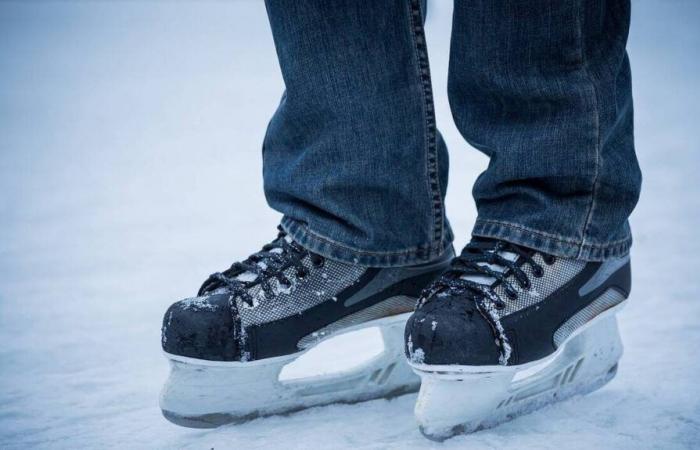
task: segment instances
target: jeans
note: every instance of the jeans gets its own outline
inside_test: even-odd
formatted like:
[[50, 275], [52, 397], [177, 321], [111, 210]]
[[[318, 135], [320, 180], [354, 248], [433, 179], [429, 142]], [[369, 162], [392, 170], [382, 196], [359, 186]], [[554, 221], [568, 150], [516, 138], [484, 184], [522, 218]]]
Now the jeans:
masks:
[[[501, 239], [558, 256], [598, 261], [628, 253], [632, 241], [628, 218], [638, 199], [642, 179], [634, 151], [631, 82], [626, 43], [630, 21], [630, 0], [455, 0], [447, 93], [455, 123], [467, 142], [490, 157], [488, 168], [477, 178], [473, 191], [478, 213], [472, 235]], [[402, 266], [435, 260], [450, 247], [453, 237], [443, 204], [448, 180], [448, 152], [436, 124], [421, 1], [417, 0], [265, 0], [286, 90], [266, 132], [263, 149], [265, 195], [271, 207], [283, 214], [282, 226], [299, 244], [326, 257], [371, 266]]]

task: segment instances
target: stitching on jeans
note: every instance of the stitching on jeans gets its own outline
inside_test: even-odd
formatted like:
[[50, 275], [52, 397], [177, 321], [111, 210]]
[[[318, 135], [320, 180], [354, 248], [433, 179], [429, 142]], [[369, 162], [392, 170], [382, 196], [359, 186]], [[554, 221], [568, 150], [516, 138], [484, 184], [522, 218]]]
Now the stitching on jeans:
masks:
[[432, 87], [425, 34], [422, 23], [422, 16], [420, 0], [410, 0], [409, 5], [409, 18], [417, 63], [418, 75], [421, 82], [424, 102], [423, 106], [425, 129], [426, 159], [428, 188], [433, 216], [432, 244], [437, 245], [443, 240], [444, 224], [444, 209], [440, 188], [438, 165], [437, 138], [436, 123]]
[[[320, 241], [322, 245], [328, 245], [334, 247], [338, 247], [356, 253], [367, 255], [409, 255], [416, 252], [424, 251], [426, 247], [411, 247], [403, 250], [395, 251], [368, 251], [359, 249], [343, 244], [321, 235], [315, 232], [309, 228], [292, 222], [290, 223], [291, 219], [285, 218], [281, 224], [286, 231], [292, 235], [296, 229], [306, 235], [305, 239], [314, 239]], [[448, 247], [446, 246], [441, 249], [439, 245], [435, 246], [435, 248], [438, 252]], [[427, 246], [428, 250], [433, 250], [433, 245]]]
[[509, 222], [486, 219], [478, 219], [476, 222], [476, 227], [480, 224], [490, 224], [503, 226], [534, 234], [563, 243], [570, 244], [593, 249], [605, 249], [612, 248], [616, 246], [620, 246], [630, 241], [629, 237], [605, 244], [587, 244], [575, 240], [571, 240], [555, 235], [537, 230], [517, 224]]
[[586, 243], [586, 236], [590, 227], [592, 222], [594, 209], [596, 204], [596, 196], [598, 189], [598, 182], [600, 171], [600, 147], [601, 143], [600, 122], [600, 109], [597, 97], [598, 95], [596, 87], [589, 70], [583, 34], [583, 30], [582, 17], [585, 12], [581, 6], [581, 2], [578, 2], [579, 11], [577, 11], [577, 24], [582, 56], [584, 71], [590, 85], [592, 96], [594, 112], [595, 132], [595, 171], [592, 182], [590, 204], [581, 233], [581, 242], [578, 257], [581, 257], [585, 246], [590, 245]]
[[[486, 219], [477, 219], [477, 226], [479, 223], [500, 225], [539, 235], [543, 237], [555, 240], [564, 243], [576, 245], [583, 245], [581, 241], [567, 239], [560, 236], [544, 232], [517, 224], [505, 221], [501, 221]], [[630, 241], [629, 237], [622, 239], [605, 244], [584, 244], [588, 247], [599, 248], [603, 249], [609, 246], [617, 245]]]

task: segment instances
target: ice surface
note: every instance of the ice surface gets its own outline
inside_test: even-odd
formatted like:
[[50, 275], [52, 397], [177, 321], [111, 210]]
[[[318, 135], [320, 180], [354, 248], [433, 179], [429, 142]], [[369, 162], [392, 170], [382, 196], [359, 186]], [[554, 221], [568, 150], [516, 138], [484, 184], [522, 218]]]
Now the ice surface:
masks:
[[[229, 267], [275, 237], [278, 215], [266, 207], [262, 190], [260, 150], [265, 127], [281, 96], [282, 85], [262, 2], [0, 2], [0, 448], [280, 448], [438, 448], [419, 435], [412, 414], [415, 395], [357, 405], [332, 406], [210, 431], [179, 428], [162, 419], [156, 400], [168, 367], [159, 350], [162, 313], [176, 299], [192, 296], [209, 273]], [[642, 200], [632, 219], [636, 242], [633, 252], [634, 286], [631, 301], [619, 320], [626, 350], [617, 378], [599, 392], [548, 408], [494, 429], [450, 440], [439, 448], [692, 448], [700, 438], [700, 363], [695, 351], [700, 345], [700, 239], [699, 133], [700, 7], [695, 1], [635, 1], [630, 49], [635, 88], [637, 144], [645, 179]], [[448, 211], [461, 247], [476, 214], [467, 193], [477, 174], [485, 167], [486, 159], [463, 142], [451, 122], [445, 93], [450, 2], [432, 1], [427, 27], [440, 126], [452, 153]], [[328, 352], [328, 359], [354, 351], [350, 347]]]

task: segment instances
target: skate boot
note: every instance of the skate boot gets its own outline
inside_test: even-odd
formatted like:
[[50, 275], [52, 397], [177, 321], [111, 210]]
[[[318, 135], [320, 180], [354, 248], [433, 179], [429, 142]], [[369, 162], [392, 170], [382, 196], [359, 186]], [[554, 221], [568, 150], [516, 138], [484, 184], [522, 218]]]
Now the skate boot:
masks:
[[[203, 284], [196, 297], [177, 302], [170, 307], [163, 318], [162, 346], [170, 364], [170, 374], [161, 394], [160, 405], [165, 417], [178, 425], [205, 428], [337, 402], [348, 403], [393, 396], [416, 391], [420, 381], [406, 363], [403, 353], [403, 334], [406, 320], [412, 311], [419, 293], [446, 268], [455, 253], [451, 250], [439, 261], [422, 265], [398, 268], [371, 268], [334, 261], [305, 250], [280, 229], [279, 237], [243, 262], [233, 264], [227, 271], [211, 275]], [[384, 352], [352, 370], [302, 379], [280, 380], [280, 373], [284, 367], [325, 339], [363, 327], [380, 328], [384, 342]]]
[[600, 262], [588, 262], [556, 257], [501, 241], [475, 238], [452, 263], [451, 267], [422, 294], [415, 312], [408, 320], [405, 333], [406, 353], [410, 364], [423, 381], [414, 411], [422, 434], [437, 440], [490, 427], [553, 402], [600, 388], [614, 377], [622, 348], [615, 315], [624, 304], [631, 288], [629, 256]]

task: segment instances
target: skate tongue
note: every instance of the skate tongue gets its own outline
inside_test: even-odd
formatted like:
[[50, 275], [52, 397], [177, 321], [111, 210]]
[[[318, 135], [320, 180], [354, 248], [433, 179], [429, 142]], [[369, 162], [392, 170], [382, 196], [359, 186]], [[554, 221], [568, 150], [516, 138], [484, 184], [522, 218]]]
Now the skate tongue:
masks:
[[[475, 283], [489, 286], [497, 280], [493, 277], [480, 274], [465, 274], [459, 277], [460, 279], [474, 282]], [[505, 259], [515, 262], [519, 256], [515, 253], [506, 251], [500, 251], [496, 253]], [[495, 272], [503, 272], [506, 268], [500, 265], [484, 263], [476, 263], [482, 267], [486, 267]]]
[[[255, 281], [259, 276], [255, 273], [250, 271], [246, 271], [234, 277], [234, 279], [242, 282], [247, 283]], [[283, 254], [284, 250], [280, 247], [277, 247], [270, 250], [269, 249], [269, 253], [279, 254]], [[268, 264], [264, 261], [259, 261], [255, 264], [263, 270], [268, 269]], [[285, 235], [280, 239], [284, 239], [288, 244], [292, 244], [294, 242], [289, 235]]]

